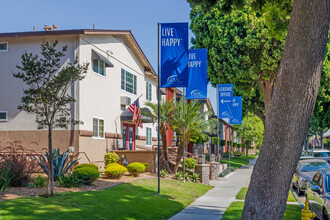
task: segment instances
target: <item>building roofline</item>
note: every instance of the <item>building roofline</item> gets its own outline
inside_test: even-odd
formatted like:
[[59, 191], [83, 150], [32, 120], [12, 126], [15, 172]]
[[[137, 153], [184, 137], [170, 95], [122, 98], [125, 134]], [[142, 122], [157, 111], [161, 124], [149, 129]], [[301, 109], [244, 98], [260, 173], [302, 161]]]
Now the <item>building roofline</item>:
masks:
[[154, 76], [158, 77], [155, 71], [139, 45], [130, 30], [117, 30], [95, 29], [74, 29], [72, 30], [67, 30], [45, 31], [41, 31], [23, 32], [1, 33], [0, 34], [0, 39], [3, 38], [12, 38], [31, 37], [50, 36], [71, 35], [86, 35], [91, 34], [98, 35], [96, 34], [103, 35], [123, 35], [125, 40], [129, 40], [133, 45], [145, 63], [144, 62], [146, 68], [145, 71], [151, 72]]

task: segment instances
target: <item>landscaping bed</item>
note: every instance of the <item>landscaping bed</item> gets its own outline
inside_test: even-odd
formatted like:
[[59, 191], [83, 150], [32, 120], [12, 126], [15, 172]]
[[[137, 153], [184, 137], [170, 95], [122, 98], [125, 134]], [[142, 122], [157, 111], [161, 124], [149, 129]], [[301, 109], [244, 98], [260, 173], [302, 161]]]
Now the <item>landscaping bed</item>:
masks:
[[[55, 186], [55, 193], [69, 192], [90, 191], [102, 190], [113, 186], [120, 183], [130, 182], [137, 179], [146, 178], [153, 178], [157, 175], [147, 172], [140, 174], [139, 178], [135, 178], [128, 174], [123, 176], [119, 179], [112, 179], [106, 178], [102, 176], [97, 180], [90, 185], [82, 185], [78, 187], [74, 187], [68, 188], [59, 186], [58, 181], [54, 182]], [[0, 190], [0, 201], [17, 198], [25, 196], [37, 196], [41, 194], [46, 192], [47, 187], [38, 188], [32, 187], [12, 187], [2, 192]], [[33, 179], [38, 175], [33, 175]], [[43, 175], [45, 179], [48, 176]]]
[[144, 179], [136, 180], [129, 183], [124, 183], [105, 190], [97, 191], [60, 193], [51, 198], [33, 197], [26, 197], [0, 202], [0, 219], [167, 219], [180, 211], [187, 206], [197, 198], [205, 193], [213, 187], [195, 183], [184, 183], [179, 181], [163, 179], [161, 181], [161, 196], [157, 195], [157, 178]]

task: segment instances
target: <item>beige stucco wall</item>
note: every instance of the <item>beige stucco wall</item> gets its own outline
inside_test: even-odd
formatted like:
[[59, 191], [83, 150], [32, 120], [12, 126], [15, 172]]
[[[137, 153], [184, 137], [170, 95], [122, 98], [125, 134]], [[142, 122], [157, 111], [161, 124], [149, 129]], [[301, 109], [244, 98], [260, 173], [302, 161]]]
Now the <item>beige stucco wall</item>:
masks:
[[[29, 150], [32, 150], [38, 152], [44, 152], [48, 151], [48, 131], [42, 130], [33, 130], [27, 131], [0, 131], [0, 148], [6, 147], [11, 145], [12, 143], [16, 141], [20, 142], [23, 147]], [[74, 146], [76, 154], [78, 150], [78, 132], [73, 130], [55, 130], [52, 135], [53, 141], [52, 140], [53, 145], [53, 149], [60, 148], [60, 151], [63, 152], [67, 150], [69, 146]]]

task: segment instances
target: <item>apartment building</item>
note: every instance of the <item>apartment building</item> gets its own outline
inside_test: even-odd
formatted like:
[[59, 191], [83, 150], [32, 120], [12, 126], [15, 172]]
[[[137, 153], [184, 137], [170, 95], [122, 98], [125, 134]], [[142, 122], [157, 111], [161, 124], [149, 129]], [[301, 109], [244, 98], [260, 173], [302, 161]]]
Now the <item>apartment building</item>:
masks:
[[144, 107], [146, 102], [157, 103], [157, 75], [130, 31], [122, 30], [110, 30], [80, 29], [78, 30], [55, 30], [11, 33], [0, 33], [0, 147], [4, 147], [8, 142], [19, 141], [25, 148], [40, 151], [48, 146], [47, 131], [37, 129], [34, 115], [17, 109], [21, 99], [25, 85], [21, 80], [14, 78], [12, 73], [17, 71], [16, 66], [21, 64], [21, 55], [26, 52], [40, 54], [40, 46], [42, 42], [49, 42], [57, 40], [61, 49], [65, 44], [68, 48], [65, 58], [61, 60], [63, 66], [77, 59], [79, 64], [90, 63], [85, 79], [74, 83], [70, 90], [71, 95], [77, 100], [71, 106], [71, 117], [76, 120], [81, 120], [83, 124], [72, 126], [68, 129], [56, 129], [53, 133], [53, 147], [65, 150], [70, 146], [74, 147], [76, 153], [80, 152], [88, 157], [91, 162], [102, 162], [104, 155], [107, 151], [121, 149], [132, 150], [151, 149], [157, 142], [156, 124], [153, 124], [151, 118], [143, 117], [143, 128], [139, 128], [132, 123], [132, 113], [126, 108], [140, 96], [139, 100], [143, 111], [150, 111]]

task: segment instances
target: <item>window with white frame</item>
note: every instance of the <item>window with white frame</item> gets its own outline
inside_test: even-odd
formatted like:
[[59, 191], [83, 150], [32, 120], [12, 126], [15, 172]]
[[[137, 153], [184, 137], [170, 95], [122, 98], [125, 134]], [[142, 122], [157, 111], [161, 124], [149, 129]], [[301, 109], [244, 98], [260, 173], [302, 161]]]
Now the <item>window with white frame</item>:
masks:
[[93, 62], [93, 71], [96, 73], [101, 74], [99, 75], [105, 76], [105, 63], [99, 59], [94, 59]]
[[8, 112], [6, 111], [0, 111], [0, 122], [3, 121], [8, 121]]
[[152, 132], [151, 128], [147, 127], [146, 128], [146, 138], [147, 136], [146, 141], [146, 145], [152, 145]]
[[99, 118], [93, 118], [93, 137], [103, 138], [105, 137], [104, 134], [104, 120]]
[[8, 42], [0, 42], [0, 52], [4, 52], [8, 51]]
[[137, 87], [137, 77], [131, 73], [123, 69], [121, 69], [121, 89], [126, 91], [128, 92], [136, 95]]
[[152, 87], [151, 83], [147, 82], [146, 83], [146, 99], [150, 101], [152, 101]]

